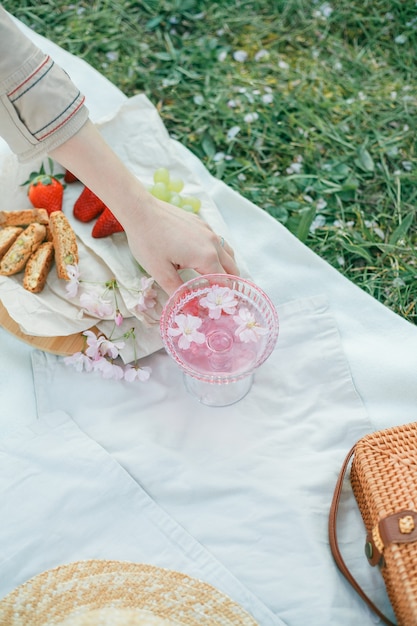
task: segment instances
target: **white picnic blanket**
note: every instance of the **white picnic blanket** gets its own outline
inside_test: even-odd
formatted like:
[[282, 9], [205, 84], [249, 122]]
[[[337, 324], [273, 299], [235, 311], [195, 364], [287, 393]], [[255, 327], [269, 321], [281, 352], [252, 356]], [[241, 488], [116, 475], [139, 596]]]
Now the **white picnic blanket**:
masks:
[[[209, 198], [210, 204], [253, 278], [277, 305], [281, 331], [274, 353], [258, 371], [251, 392], [237, 405], [214, 409], [197, 404], [184, 390], [179, 369], [162, 350], [143, 359], [154, 370], [147, 384], [104, 381], [96, 374], [78, 373], [64, 365], [62, 359], [32, 349], [0, 331], [0, 501], [5, 512], [0, 532], [0, 596], [33, 574], [64, 561], [88, 557], [140, 559], [188, 572], [212, 582], [251, 611], [261, 624], [320, 625], [372, 624], [377, 622], [334, 567], [327, 540], [327, 517], [334, 485], [345, 454], [359, 436], [376, 429], [417, 419], [417, 330], [354, 286], [261, 210], [209, 174], [199, 160], [177, 142], [167, 139], [171, 151]], [[142, 97], [129, 101], [89, 66], [29, 31], [29, 35], [61, 63], [84, 91], [94, 120], [119, 120], [119, 109], [133, 106], [149, 118], [149, 130], [161, 123], [152, 106]], [[390, 611], [379, 572], [370, 569], [363, 556], [363, 527], [347, 483], [341, 507], [340, 533], [342, 550], [351, 569], [384, 610]], [[149, 531], [150, 510], [156, 527]], [[5, 146], [1, 154], [11, 158]]]

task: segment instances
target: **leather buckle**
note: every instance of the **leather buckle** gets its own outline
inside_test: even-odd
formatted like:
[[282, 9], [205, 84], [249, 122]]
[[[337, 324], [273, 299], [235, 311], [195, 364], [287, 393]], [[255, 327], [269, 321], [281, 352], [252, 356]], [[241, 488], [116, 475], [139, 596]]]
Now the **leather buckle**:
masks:
[[409, 543], [417, 541], [417, 512], [409, 510], [405, 510], [390, 515], [382, 519], [367, 535], [365, 547], [365, 553], [371, 566], [383, 565], [384, 562], [383, 555], [384, 548], [391, 543]]

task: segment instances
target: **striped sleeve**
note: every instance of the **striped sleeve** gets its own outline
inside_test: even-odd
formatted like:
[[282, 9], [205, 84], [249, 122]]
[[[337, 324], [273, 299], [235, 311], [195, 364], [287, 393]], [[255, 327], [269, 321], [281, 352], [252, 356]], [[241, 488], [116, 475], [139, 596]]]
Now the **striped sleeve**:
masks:
[[84, 124], [88, 118], [88, 111], [85, 105], [85, 98], [63, 69], [25, 37], [4, 10], [0, 6], [0, 134], [8, 143], [12, 151], [16, 153], [20, 161], [24, 162], [46, 154], [63, 143], [77, 132]]

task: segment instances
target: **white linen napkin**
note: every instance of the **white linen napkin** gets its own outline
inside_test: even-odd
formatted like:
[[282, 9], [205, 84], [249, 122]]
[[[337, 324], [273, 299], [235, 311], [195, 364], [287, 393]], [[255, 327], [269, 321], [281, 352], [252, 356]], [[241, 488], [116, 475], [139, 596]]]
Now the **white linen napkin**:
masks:
[[38, 573], [67, 562], [93, 558], [113, 559], [147, 563], [183, 572], [212, 584], [234, 599], [252, 613], [261, 626], [284, 626], [284, 622], [276, 617], [205, 549], [171, 518], [119, 464], [96, 443], [83, 433], [65, 413], [57, 411], [16, 430], [0, 440], [0, 491], [1, 513], [0, 536], [0, 597]]
[[36, 413], [36, 406], [33, 388], [33, 377], [31, 363], [31, 355], [32, 349], [26, 344], [18, 340], [11, 334], [0, 328], [0, 438], [6, 433], [33, 420]]
[[[341, 350], [339, 335], [325, 298], [317, 297], [293, 301], [278, 307], [280, 334], [275, 351], [257, 372], [253, 387], [247, 396], [235, 405], [215, 409], [200, 405], [185, 392], [179, 369], [162, 351], [144, 360], [154, 368], [150, 381], [142, 385], [104, 381], [93, 375], [73, 373], [58, 358], [38, 352], [32, 355], [39, 416], [64, 406], [79, 426], [106, 449], [156, 501], [276, 614], [294, 626], [353, 623], [359, 618], [364, 626], [373, 623], [368, 611], [342, 580], [332, 561], [327, 538], [327, 523], [331, 497], [344, 456], [353, 443], [372, 428], [352, 381], [347, 363]], [[363, 555], [364, 529], [353, 501], [347, 495], [349, 515], [341, 520], [341, 545], [350, 567], [365, 580], [384, 606], [387, 602], [382, 579], [374, 572], [368, 574], [369, 567]]]

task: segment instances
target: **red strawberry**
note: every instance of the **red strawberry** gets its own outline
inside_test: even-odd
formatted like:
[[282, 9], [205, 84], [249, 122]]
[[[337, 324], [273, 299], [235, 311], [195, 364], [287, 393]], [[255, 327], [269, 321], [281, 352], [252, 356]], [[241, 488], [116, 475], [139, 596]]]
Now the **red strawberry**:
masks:
[[62, 209], [64, 187], [59, 179], [63, 177], [63, 174], [53, 174], [52, 160], [49, 159], [51, 174], [46, 174], [43, 163], [39, 172], [32, 172], [28, 180], [23, 185], [28, 185], [28, 196], [30, 201], [35, 208], [43, 208], [47, 210], [48, 214]]
[[66, 170], [64, 177], [65, 182], [68, 183], [73, 183], [78, 181], [78, 178], [68, 170]]
[[73, 213], [74, 217], [83, 222], [89, 222], [103, 212], [105, 205], [91, 190], [86, 187], [84, 189], [76, 201], [73, 208]]
[[124, 231], [123, 227], [109, 209], [106, 206], [104, 210], [100, 215], [92, 230], [92, 236], [95, 238], [101, 238], [114, 234], [112, 233], [122, 232]]

